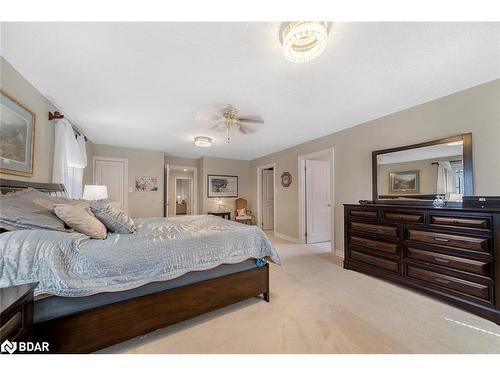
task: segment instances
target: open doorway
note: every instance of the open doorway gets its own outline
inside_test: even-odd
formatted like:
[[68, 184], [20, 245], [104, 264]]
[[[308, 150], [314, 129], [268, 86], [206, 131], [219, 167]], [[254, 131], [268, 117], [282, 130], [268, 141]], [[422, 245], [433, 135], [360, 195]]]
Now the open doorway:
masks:
[[190, 215], [194, 215], [198, 214], [197, 199], [197, 167], [166, 165], [165, 198], [165, 216]]
[[334, 226], [334, 213], [332, 209], [334, 200], [333, 157], [333, 149], [329, 149], [309, 154], [299, 156], [299, 222], [301, 237], [301, 242], [309, 243], [332, 242], [332, 252], [334, 249], [333, 242]]
[[271, 162], [271, 164], [264, 165], [257, 168], [257, 222], [258, 226], [265, 230], [275, 231], [276, 222], [275, 219], [275, 164]]
[[192, 208], [193, 199], [192, 190], [192, 177], [175, 177], [175, 215], [190, 215], [193, 213]]

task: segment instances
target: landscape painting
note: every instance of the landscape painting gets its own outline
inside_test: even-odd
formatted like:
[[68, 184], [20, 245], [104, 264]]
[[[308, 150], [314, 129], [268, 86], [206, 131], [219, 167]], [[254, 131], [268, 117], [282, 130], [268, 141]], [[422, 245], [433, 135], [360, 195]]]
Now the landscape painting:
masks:
[[0, 170], [2, 173], [28, 176], [32, 176], [33, 172], [33, 151], [35, 115], [12, 98], [8, 96], [4, 93], [0, 91]]
[[389, 193], [409, 193], [414, 194], [419, 193], [419, 171], [407, 171], [403, 172], [391, 172], [389, 175], [390, 180], [389, 187]]
[[214, 175], [208, 175], [207, 187], [208, 189], [207, 196], [208, 198], [227, 197], [238, 197], [238, 176]]

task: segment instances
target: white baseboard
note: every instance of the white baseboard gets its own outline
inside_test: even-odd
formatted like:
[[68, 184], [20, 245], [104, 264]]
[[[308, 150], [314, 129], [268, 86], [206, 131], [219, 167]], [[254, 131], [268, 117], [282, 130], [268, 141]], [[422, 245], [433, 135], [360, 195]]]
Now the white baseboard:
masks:
[[276, 232], [274, 232], [274, 236], [281, 239], [286, 240], [290, 242], [297, 243], [301, 243], [301, 241], [297, 238], [280, 233]]

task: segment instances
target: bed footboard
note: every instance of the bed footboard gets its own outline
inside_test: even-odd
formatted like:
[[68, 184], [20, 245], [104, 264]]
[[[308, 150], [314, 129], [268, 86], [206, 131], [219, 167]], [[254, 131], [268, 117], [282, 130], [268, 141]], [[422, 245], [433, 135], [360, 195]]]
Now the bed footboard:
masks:
[[49, 341], [51, 353], [89, 353], [112, 345], [197, 316], [252, 297], [263, 295], [264, 300], [269, 301], [269, 264], [262, 267], [240, 272], [124, 301], [100, 307], [72, 315], [39, 323], [34, 326], [36, 341]]

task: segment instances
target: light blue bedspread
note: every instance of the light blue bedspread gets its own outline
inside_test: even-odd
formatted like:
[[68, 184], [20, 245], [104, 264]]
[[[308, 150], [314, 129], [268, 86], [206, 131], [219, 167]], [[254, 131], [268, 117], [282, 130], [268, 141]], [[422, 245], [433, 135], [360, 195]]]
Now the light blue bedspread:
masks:
[[187, 216], [168, 218], [136, 218], [137, 232], [133, 234], [121, 234], [109, 233], [107, 240], [93, 240], [81, 234], [44, 230], [25, 230], [2, 233], [0, 237], [0, 287], [15, 285], [31, 282], [40, 282], [34, 294], [45, 294], [80, 297], [103, 292], [121, 291], [138, 287], [154, 281], [164, 281], [178, 277], [188, 272], [210, 269], [225, 263], [238, 263], [250, 258], [264, 258], [279, 264], [280, 260], [276, 251], [263, 231], [258, 227], [245, 225], [213, 216]]

